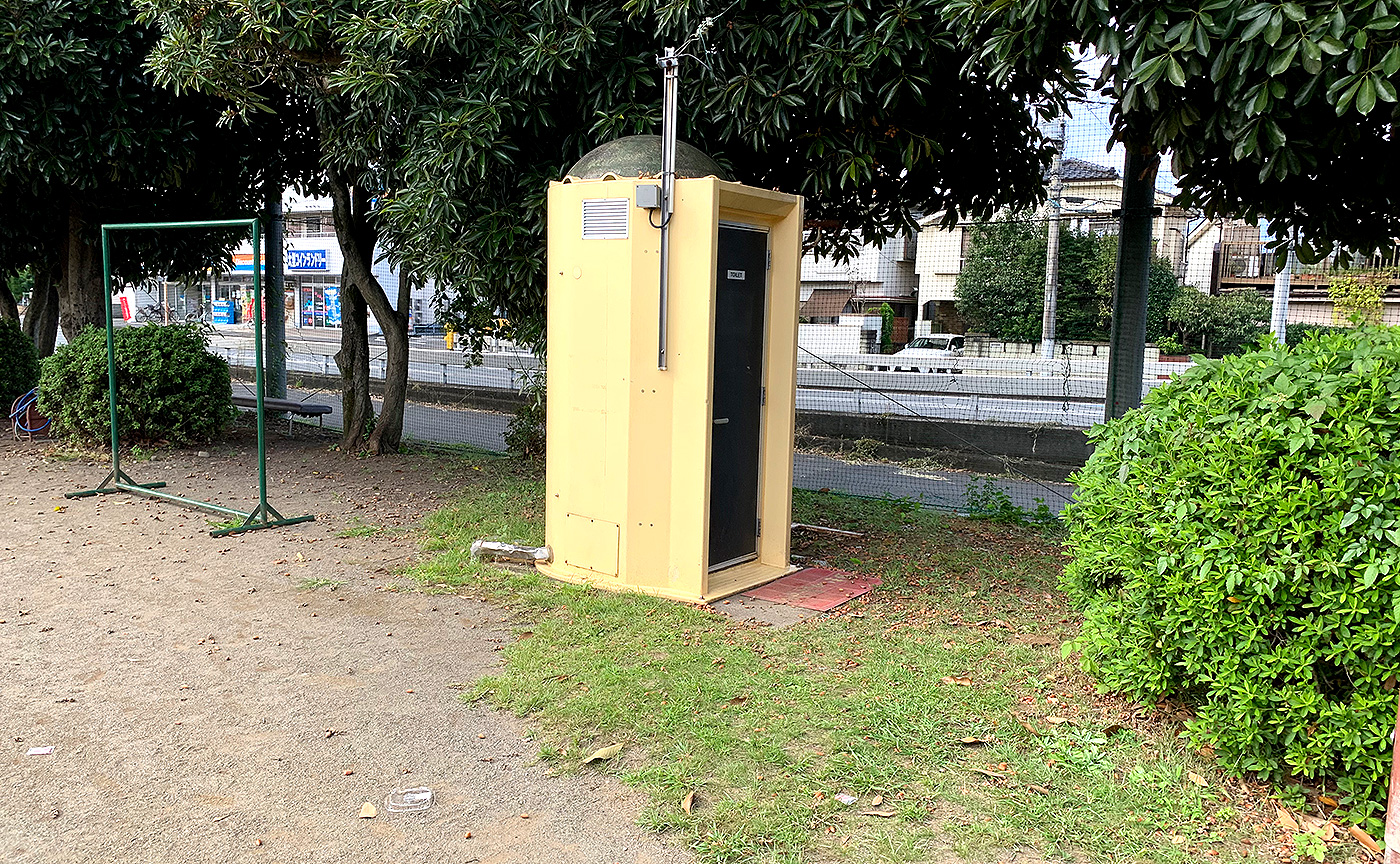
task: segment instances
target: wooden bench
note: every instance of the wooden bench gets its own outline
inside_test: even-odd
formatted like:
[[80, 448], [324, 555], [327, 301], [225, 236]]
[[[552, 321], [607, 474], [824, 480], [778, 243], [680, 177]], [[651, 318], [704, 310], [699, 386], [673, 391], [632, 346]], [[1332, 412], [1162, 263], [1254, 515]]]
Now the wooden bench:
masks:
[[[319, 425], [323, 426], [324, 416], [332, 412], [332, 407], [327, 405], [306, 403], [288, 399], [265, 397], [263, 403], [265, 412], [284, 413], [297, 416], [316, 417]], [[241, 408], [256, 409], [257, 401], [255, 394], [233, 394], [232, 401], [234, 405]], [[293, 417], [289, 417], [289, 434], [292, 429]]]

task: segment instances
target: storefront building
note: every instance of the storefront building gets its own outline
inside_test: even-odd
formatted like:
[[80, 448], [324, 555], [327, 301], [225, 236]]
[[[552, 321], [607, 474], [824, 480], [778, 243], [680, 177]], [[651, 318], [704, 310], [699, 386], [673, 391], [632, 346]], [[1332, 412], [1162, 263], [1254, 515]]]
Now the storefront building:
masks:
[[[343, 257], [335, 234], [329, 200], [321, 199], [289, 199], [285, 206], [285, 312], [288, 329], [338, 328], [341, 323], [341, 293]], [[243, 324], [249, 320], [252, 301], [252, 247], [245, 242], [233, 253], [228, 272], [213, 275], [206, 296], [206, 313], [215, 324]], [[421, 326], [433, 324], [432, 285], [413, 288], [408, 328], [411, 332]], [[397, 270], [383, 260], [376, 260], [371, 269], [384, 289], [391, 304], [398, 303], [399, 277]], [[371, 314], [369, 323], [372, 333], [378, 330]]]

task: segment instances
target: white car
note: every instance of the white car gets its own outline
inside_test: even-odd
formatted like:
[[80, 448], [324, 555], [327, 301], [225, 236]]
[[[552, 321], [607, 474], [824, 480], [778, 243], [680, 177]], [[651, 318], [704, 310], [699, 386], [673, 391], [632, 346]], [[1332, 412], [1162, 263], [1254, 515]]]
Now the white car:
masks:
[[950, 361], [955, 361], [964, 354], [964, 336], [952, 334], [932, 334], [914, 339], [903, 349], [890, 356], [891, 368], [895, 371], [932, 372], [959, 372]]

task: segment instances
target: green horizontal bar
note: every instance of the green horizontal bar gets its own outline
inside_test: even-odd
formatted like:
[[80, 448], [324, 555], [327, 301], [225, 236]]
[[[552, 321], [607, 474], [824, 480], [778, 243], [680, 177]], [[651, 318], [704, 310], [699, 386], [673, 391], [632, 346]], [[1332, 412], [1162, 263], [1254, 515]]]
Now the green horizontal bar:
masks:
[[314, 515], [298, 516], [270, 521], [261, 521], [249, 522], [237, 527], [216, 530], [210, 532], [210, 537], [222, 537], [246, 532], [295, 524], [306, 522], [315, 521]]
[[156, 491], [144, 487], [123, 483], [116, 483], [115, 488], [126, 492], [175, 503], [185, 506], [225, 515], [249, 518], [250, 514], [244, 511], [240, 511], [214, 504]]
[[[100, 487], [93, 489], [80, 491], [76, 492], [64, 493], [64, 497], [70, 499], [94, 496], [94, 495], [115, 493], [124, 490], [114, 487]], [[161, 488], [166, 486], [164, 480], [152, 483], [144, 484], [136, 484], [148, 489]]]
[[101, 226], [103, 231], [114, 230], [128, 230], [174, 228], [244, 227], [252, 229], [255, 219], [236, 219], [234, 220], [211, 220], [175, 222], [129, 223], [108, 223]]

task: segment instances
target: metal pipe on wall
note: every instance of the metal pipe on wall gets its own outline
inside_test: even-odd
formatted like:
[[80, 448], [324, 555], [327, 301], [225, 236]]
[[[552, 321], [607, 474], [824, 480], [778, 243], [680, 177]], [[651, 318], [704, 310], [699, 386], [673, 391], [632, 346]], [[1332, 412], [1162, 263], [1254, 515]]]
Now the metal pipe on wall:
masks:
[[663, 92], [661, 170], [661, 204], [658, 345], [658, 369], [667, 370], [668, 329], [669, 247], [670, 234], [669, 225], [674, 206], [675, 155], [677, 135], [679, 55], [675, 48], [668, 47], [656, 60], [663, 71]]

